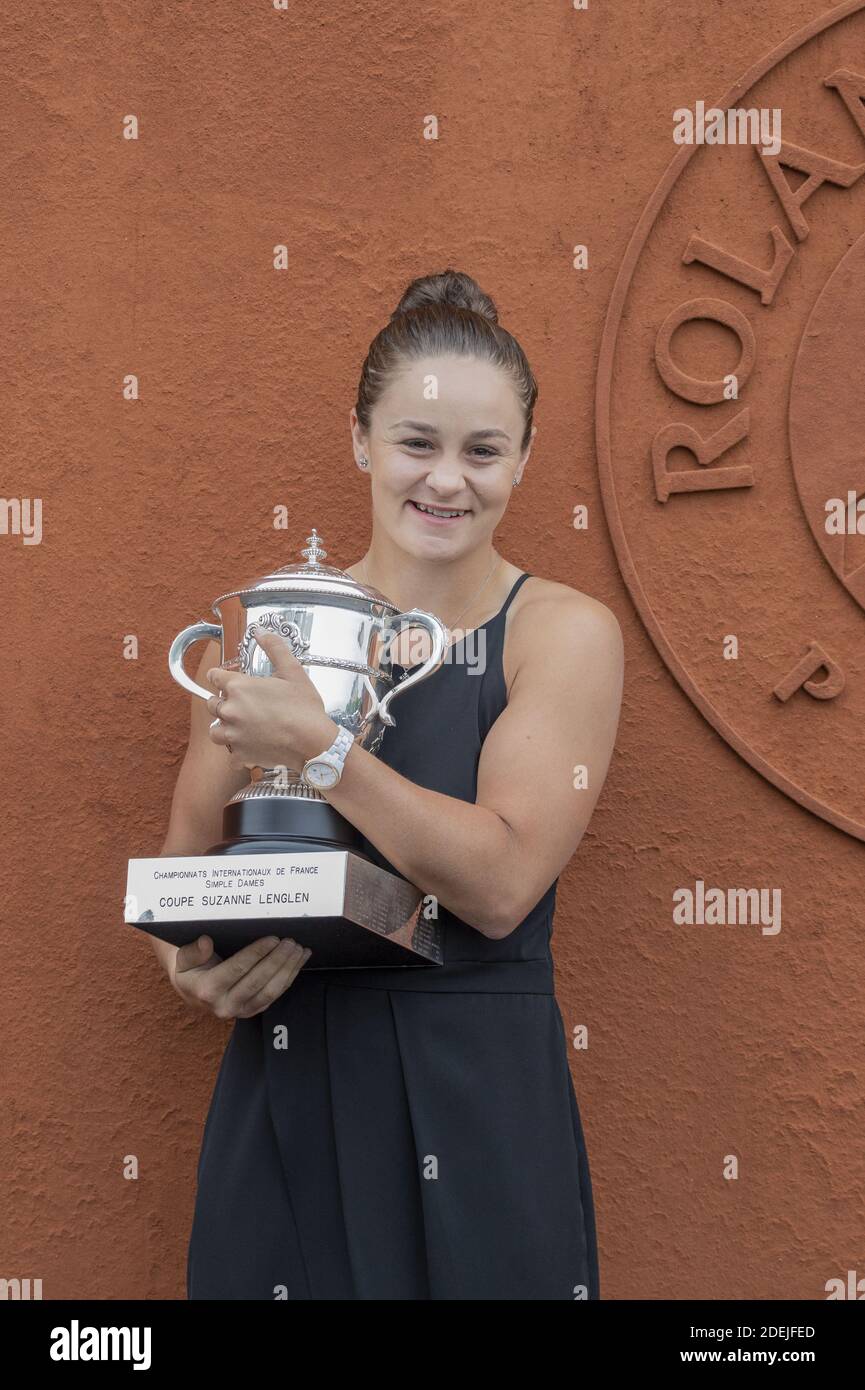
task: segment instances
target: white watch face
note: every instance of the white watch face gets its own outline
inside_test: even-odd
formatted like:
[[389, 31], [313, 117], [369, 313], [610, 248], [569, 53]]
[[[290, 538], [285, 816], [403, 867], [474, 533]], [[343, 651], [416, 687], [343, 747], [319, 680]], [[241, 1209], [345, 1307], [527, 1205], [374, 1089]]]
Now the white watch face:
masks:
[[338, 772], [331, 764], [321, 761], [315, 761], [310, 763], [306, 769], [306, 776], [309, 782], [317, 787], [328, 788], [336, 785], [339, 780]]

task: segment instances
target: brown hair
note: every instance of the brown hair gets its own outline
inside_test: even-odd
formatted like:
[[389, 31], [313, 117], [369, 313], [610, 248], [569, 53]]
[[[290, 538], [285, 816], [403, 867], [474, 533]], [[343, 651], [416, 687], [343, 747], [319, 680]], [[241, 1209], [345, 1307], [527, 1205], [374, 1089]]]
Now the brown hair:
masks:
[[495, 303], [470, 276], [449, 268], [440, 273], [416, 278], [407, 286], [387, 325], [374, 337], [363, 364], [355, 408], [360, 427], [369, 432], [372, 410], [386, 386], [390, 374], [404, 361], [438, 354], [480, 357], [508, 371], [525, 411], [525, 427], [519, 452], [526, 448], [531, 436], [533, 411], [539, 390], [525, 354], [516, 339], [499, 324]]

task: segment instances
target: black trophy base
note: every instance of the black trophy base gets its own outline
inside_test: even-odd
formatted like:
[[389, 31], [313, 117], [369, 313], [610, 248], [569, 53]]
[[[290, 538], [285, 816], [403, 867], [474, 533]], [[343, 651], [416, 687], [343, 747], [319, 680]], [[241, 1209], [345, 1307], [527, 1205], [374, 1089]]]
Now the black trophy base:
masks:
[[360, 854], [361, 835], [353, 825], [324, 800], [301, 800], [261, 796], [228, 803], [223, 811], [223, 839], [207, 853], [214, 854], [264, 852], [271, 843], [284, 852], [290, 850], [350, 850]]

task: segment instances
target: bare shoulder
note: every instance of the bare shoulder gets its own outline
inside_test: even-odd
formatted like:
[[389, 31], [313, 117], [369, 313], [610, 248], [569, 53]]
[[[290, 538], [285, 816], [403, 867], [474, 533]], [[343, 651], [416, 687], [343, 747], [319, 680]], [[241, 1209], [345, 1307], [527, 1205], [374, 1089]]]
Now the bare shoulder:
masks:
[[583, 621], [599, 630], [620, 631], [618, 621], [610, 608], [587, 593], [565, 584], [533, 575], [530, 583], [524, 584], [513, 605], [513, 618], [516, 625], [517, 616], [531, 614], [528, 622], [520, 625], [528, 626], [539, 620], [564, 621], [570, 623]]
[[623, 638], [619, 622], [610, 608], [587, 593], [562, 583], [533, 575], [522, 587], [509, 612], [504, 657], [504, 668], [508, 692], [521, 670], [585, 668], [586, 661], [607, 666], [613, 680], [623, 661]]

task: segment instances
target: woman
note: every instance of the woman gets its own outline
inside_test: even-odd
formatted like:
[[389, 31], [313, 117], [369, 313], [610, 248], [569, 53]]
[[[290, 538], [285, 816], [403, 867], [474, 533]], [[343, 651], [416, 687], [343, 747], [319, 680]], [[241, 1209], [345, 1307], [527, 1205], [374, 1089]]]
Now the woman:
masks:
[[[623, 663], [620, 627], [607, 607], [575, 589], [525, 573], [496, 553], [492, 538], [530, 457], [537, 385], [516, 339], [499, 326], [494, 304], [468, 276], [450, 270], [412, 282], [366, 357], [351, 425], [356, 463], [371, 480], [372, 536], [367, 553], [349, 572], [405, 608], [436, 612], [456, 640], [439, 670], [403, 695], [376, 757], [354, 744], [327, 800], [361, 832], [365, 853], [435, 899], [444, 936], [444, 965], [421, 970], [303, 971], [309, 953], [265, 937], [222, 962], [206, 936], [180, 949], [153, 940], [176, 990], [190, 1003], [236, 1021], [218, 1075], [202, 1145], [188, 1267], [188, 1296], [195, 1299], [569, 1299], [600, 1297], [592, 1186], [561, 1016], [554, 995], [550, 940], [557, 879], [583, 835], [606, 776], [618, 723]], [[210, 643], [198, 675], [215, 689], [210, 702], [193, 701], [189, 747], [177, 784], [164, 854], [203, 853], [220, 839], [222, 804], [247, 780], [247, 766], [299, 765], [330, 746], [337, 731], [307, 673], [279, 637], [261, 635], [275, 674], [253, 678], [218, 667], [219, 648]], [[401, 635], [394, 678], [426, 655], [414, 632]]]

